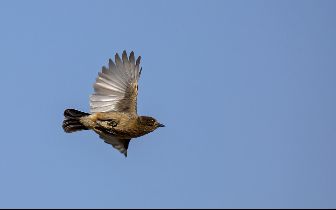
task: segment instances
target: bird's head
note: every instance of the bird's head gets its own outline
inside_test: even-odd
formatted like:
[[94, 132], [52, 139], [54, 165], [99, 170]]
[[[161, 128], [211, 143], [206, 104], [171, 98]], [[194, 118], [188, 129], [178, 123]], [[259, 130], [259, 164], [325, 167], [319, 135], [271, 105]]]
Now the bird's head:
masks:
[[155, 130], [156, 128], [160, 127], [164, 127], [166, 126], [162, 124], [157, 121], [157, 120], [152, 117], [144, 116], [140, 116], [138, 119], [138, 121], [142, 128], [145, 129], [145, 130], [150, 132]]

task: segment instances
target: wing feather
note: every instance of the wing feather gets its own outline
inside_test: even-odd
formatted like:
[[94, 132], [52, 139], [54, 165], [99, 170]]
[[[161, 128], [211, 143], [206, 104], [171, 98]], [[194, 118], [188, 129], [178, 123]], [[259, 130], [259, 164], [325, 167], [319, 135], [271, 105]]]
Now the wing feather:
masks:
[[129, 143], [131, 139], [120, 139], [116, 137], [105, 134], [101, 134], [100, 137], [101, 138], [103, 139], [105, 143], [112, 145], [112, 147], [116, 149], [121, 153], [125, 155], [126, 158], [127, 156], [127, 152], [129, 144]]
[[108, 64], [108, 68], [103, 65], [101, 72], [99, 72], [95, 82], [93, 86], [94, 88], [94, 93], [90, 97], [90, 108], [92, 113], [99, 112], [108, 112], [112, 111], [136, 113], [137, 109], [137, 93], [138, 95], [137, 87], [140, 76], [141, 69], [140, 68], [140, 62], [141, 58], [140, 56], [135, 60], [134, 52], [132, 51], [128, 58], [126, 51], [123, 51], [121, 59], [118, 53], [115, 54], [115, 59], [114, 63], [110, 58]]

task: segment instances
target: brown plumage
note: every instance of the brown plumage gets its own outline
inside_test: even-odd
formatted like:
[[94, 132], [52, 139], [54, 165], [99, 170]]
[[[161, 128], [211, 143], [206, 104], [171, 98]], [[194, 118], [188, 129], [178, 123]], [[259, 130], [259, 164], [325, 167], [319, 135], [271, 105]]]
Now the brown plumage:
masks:
[[92, 130], [98, 134], [106, 143], [110, 144], [126, 156], [129, 143], [131, 139], [139, 137], [149, 133], [160, 127], [165, 127], [152, 117], [144, 116], [138, 116], [137, 111], [138, 79], [139, 80], [142, 68], [140, 68], [140, 55], [135, 62], [133, 51], [128, 58], [126, 51], [123, 50], [122, 61], [117, 52], [115, 56], [115, 63], [109, 58], [109, 68], [103, 66], [98, 76], [94, 85], [94, 92], [90, 98], [90, 106], [91, 114], [82, 112], [74, 109], [66, 109], [64, 112], [63, 130], [68, 133], [84, 130]]

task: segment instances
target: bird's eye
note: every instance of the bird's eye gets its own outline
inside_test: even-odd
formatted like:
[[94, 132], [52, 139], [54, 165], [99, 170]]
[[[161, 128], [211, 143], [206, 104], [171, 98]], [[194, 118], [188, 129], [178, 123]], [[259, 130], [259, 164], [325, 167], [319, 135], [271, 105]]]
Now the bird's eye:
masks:
[[155, 121], [151, 119], [152, 120], [147, 121], [147, 125], [149, 126], [153, 126], [155, 122]]

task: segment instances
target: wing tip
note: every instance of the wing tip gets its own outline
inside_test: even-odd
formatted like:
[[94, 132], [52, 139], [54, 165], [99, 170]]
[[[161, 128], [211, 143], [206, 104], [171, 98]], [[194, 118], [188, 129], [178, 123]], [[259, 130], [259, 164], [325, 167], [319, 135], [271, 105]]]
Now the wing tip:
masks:
[[129, 62], [133, 65], [135, 65], [135, 60], [134, 53], [132, 50], [129, 56]]
[[111, 58], [109, 58], [108, 63], [109, 68], [110, 70], [114, 69], [116, 65]]
[[129, 63], [129, 60], [128, 59], [126, 50], [124, 50], [122, 54], [122, 59], [124, 64], [127, 63]]
[[[130, 53], [128, 57], [127, 55], [127, 51], [125, 50], [124, 49], [121, 55], [123, 56], [120, 57], [119, 53], [115, 53], [115, 63], [117, 63], [119, 61], [127, 62], [131, 62], [131, 64], [133, 59], [134, 61], [135, 55], [135, 54], [133, 50]], [[137, 60], [135, 62], [136, 65], [139, 65], [141, 60], [141, 56], [138, 56]], [[109, 60], [109, 64], [114, 64], [113, 60], [110, 58]]]
[[141, 56], [138, 56], [137, 60], [136, 61], [136, 65], [139, 66], [141, 61]]
[[121, 59], [118, 53], [116, 53], [115, 56], [115, 61], [118, 66], [118, 63], [121, 63]]

